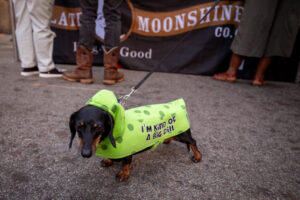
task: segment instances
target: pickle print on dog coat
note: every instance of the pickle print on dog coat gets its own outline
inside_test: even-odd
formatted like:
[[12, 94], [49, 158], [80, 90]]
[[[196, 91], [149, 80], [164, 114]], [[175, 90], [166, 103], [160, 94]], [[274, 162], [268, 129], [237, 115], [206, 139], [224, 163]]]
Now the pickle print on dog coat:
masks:
[[190, 128], [188, 116], [185, 103], [183, 99], [179, 99], [168, 103], [143, 106], [125, 110], [121, 104], [119, 104], [115, 95], [112, 91], [106, 90], [101, 90], [92, 97], [86, 104], [87, 105], [96, 106], [110, 113], [114, 120], [113, 137], [115, 141], [115, 148], [114, 146], [109, 138], [107, 137], [102, 141], [99, 144], [96, 151], [96, 155], [106, 158], [115, 159], [123, 158], [136, 153], [147, 148], [154, 149], [166, 139], [180, 134], [186, 131]]

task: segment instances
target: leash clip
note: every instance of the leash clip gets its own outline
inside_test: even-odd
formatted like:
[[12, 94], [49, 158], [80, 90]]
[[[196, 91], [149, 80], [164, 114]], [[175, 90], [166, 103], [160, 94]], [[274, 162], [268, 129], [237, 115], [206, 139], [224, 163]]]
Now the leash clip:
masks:
[[133, 87], [132, 86], [130, 93], [126, 95], [120, 97], [119, 99], [119, 103], [123, 106], [127, 103], [126, 102], [131, 95], [136, 92], [136, 89]]

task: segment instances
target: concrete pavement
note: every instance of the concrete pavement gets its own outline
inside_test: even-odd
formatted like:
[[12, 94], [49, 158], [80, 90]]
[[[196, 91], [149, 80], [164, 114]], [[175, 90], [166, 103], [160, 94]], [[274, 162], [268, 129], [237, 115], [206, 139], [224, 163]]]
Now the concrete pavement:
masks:
[[[20, 65], [13, 60], [12, 44], [9, 40], [10, 36], [1, 36], [0, 42], [0, 178], [0, 199], [129, 199], [221, 199], [256, 199], [282, 199], [295, 200], [300, 198], [300, 86], [292, 83], [268, 82], [264, 87], [253, 87], [250, 81], [240, 80], [234, 84], [215, 81], [212, 77], [163, 73], [154, 73], [129, 100], [126, 107], [129, 108], [142, 105], [167, 102], [181, 97], [185, 99], [190, 118], [192, 134], [197, 141], [199, 149], [203, 154], [202, 162], [195, 164], [190, 161], [190, 155], [183, 144], [174, 143], [159, 146], [155, 151], [142, 153], [134, 157], [131, 177], [128, 182], [120, 183], [114, 178], [122, 166], [118, 163], [107, 169], [100, 168], [101, 158], [84, 159], [79, 156], [76, 139], [72, 149], [68, 149], [70, 135], [68, 125], [69, 115], [78, 109], [97, 91], [105, 88], [113, 91], [119, 96], [127, 93], [147, 72], [123, 70], [127, 79], [122, 83], [112, 86], [101, 85], [103, 69], [94, 67], [95, 84], [85, 85], [78, 83], [71, 83], [59, 78], [53, 79], [20, 76]], [[76, 67], [59, 65], [58, 67], [70, 69]]]

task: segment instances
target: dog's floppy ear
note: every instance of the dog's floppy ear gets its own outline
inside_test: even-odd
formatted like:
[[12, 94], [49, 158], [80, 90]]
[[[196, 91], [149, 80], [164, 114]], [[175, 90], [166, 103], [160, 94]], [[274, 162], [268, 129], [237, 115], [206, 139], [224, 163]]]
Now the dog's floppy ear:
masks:
[[77, 112], [74, 112], [70, 117], [69, 123], [70, 133], [71, 131], [71, 136], [69, 146], [70, 149], [72, 147], [72, 143], [74, 138], [76, 134], [75, 121], [76, 116]]
[[116, 145], [114, 137], [113, 138], [113, 133], [114, 121], [112, 117], [108, 112], [107, 114], [107, 120], [106, 131], [108, 132], [108, 136], [110, 140], [110, 141], [114, 148], [116, 148]]

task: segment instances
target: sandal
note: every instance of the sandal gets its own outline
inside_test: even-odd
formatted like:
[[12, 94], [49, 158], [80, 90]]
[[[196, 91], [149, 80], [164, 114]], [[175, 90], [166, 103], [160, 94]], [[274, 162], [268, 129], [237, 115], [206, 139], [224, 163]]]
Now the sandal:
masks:
[[236, 81], [236, 77], [235, 73], [234, 75], [231, 75], [225, 72], [226, 73], [215, 74], [213, 77], [214, 79], [228, 82], [232, 82], [232, 83]]
[[264, 83], [264, 81], [262, 77], [254, 77], [254, 79], [252, 83], [254, 86], [262, 86]]

